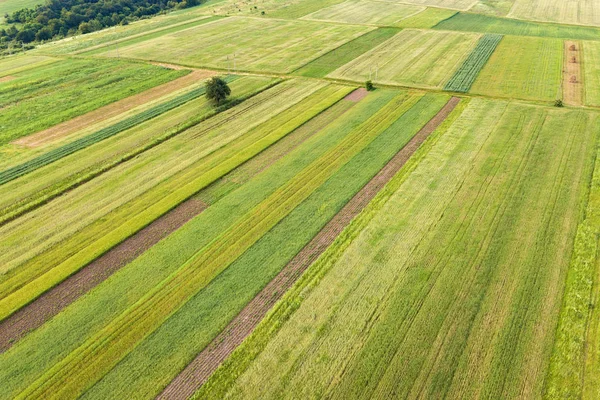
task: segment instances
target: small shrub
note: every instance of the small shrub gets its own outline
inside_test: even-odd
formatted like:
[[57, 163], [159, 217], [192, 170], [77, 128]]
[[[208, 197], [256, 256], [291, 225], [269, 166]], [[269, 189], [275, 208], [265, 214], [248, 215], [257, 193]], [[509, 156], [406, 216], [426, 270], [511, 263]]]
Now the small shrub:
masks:
[[554, 106], [557, 107], [564, 107], [563, 101], [561, 99], [557, 99], [554, 103]]
[[371, 80], [369, 80], [365, 82], [365, 87], [367, 90], [368, 91], [373, 91], [375, 88]]

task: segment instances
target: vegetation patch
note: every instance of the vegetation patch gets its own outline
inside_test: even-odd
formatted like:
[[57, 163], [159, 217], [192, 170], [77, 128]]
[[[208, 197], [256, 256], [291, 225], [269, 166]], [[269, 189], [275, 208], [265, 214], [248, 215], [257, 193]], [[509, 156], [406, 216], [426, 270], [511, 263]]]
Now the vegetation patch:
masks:
[[443, 21], [450, 18], [458, 12], [458, 11], [439, 8], [428, 8], [419, 13], [402, 20], [398, 23], [396, 25], [403, 28], [431, 28]]
[[364, 1], [351, 0], [328, 7], [303, 17], [304, 19], [339, 22], [357, 24], [366, 24], [382, 26], [395, 26], [399, 21], [418, 13], [424, 10], [424, 7], [415, 6], [403, 4], [396, 4], [388, 2]]

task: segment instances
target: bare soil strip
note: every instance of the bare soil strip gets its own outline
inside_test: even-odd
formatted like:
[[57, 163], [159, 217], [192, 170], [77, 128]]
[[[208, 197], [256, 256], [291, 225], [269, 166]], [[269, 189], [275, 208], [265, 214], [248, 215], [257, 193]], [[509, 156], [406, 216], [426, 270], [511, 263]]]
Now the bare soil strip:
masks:
[[6, 82], [16, 79], [16, 77], [8, 75], [9, 76], [0, 77], [0, 83]]
[[141, 93], [118, 101], [47, 129], [17, 140], [13, 143], [32, 148], [38, 147], [49, 143], [74, 133], [91, 125], [114, 117], [126, 111], [162, 97], [198, 82], [215, 74], [214, 72], [202, 70], [195, 70], [187, 75], [145, 91]]
[[336, 215], [282, 270], [230, 323], [164, 390], [156, 399], [183, 400], [189, 398], [211, 375], [217, 368], [243, 341], [253, 330], [271, 308], [296, 281], [307, 268], [328, 248], [353, 218], [357, 216], [402, 167], [412, 155], [435, 129], [440, 125], [461, 100], [453, 96], [444, 107], [411, 139], [407, 145], [396, 154], [380, 172], [359, 191]]
[[583, 103], [584, 92], [582, 68], [581, 67], [583, 61], [581, 43], [574, 41], [564, 41], [564, 55], [563, 78], [563, 102], [570, 105], [582, 105]]
[[365, 97], [367, 96], [368, 92], [365, 88], [361, 88], [354, 91], [346, 96], [345, 99], [346, 100], [354, 102], [357, 102], [361, 100]]
[[39, 327], [77, 299], [133, 260], [164, 238], [206, 209], [207, 205], [199, 200], [193, 198], [182, 203], [170, 212], [161, 217], [148, 226], [127, 239], [31, 303], [0, 323], [0, 354], [8, 349], [22, 337], [30, 331]]

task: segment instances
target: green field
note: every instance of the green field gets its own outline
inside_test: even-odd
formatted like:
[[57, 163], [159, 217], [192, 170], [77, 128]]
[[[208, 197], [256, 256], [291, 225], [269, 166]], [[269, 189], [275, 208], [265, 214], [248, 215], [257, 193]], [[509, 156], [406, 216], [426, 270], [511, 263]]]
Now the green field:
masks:
[[[208, 0], [193, 8], [178, 0], [170, 12], [149, 18], [141, 8], [129, 23], [79, 35], [79, 7], [72, 8], [70, 35], [0, 60], [0, 399], [278, 400], [283, 399], [599, 399], [600, 391], [600, 24], [593, 0]], [[0, 0], [0, 11], [30, 3]], [[126, 0], [112, 1], [118, 15]], [[38, 14], [40, 25], [56, 23]]]
[[4, 24], [4, 15], [8, 13], [9, 15], [15, 11], [19, 10], [23, 8], [32, 8], [35, 6], [44, 2], [43, 0], [0, 0], [0, 25]]
[[490, 33], [495, 33], [509, 35], [533, 36], [563, 38], [568, 39], [579, 39], [600, 40], [600, 28], [579, 26], [532, 22], [467, 13], [457, 13], [452, 17], [441, 22], [434, 27], [434, 29], [460, 31]]
[[120, 99], [140, 92], [183, 75], [184, 71], [174, 71], [148, 65], [109, 60], [96, 61], [86, 60], [64, 60], [47, 66], [29, 69], [22, 72], [11, 73], [14, 78], [0, 83], [0, 107], [3, 111], [0, 115], [0, 124], [3, 128], [0, 137], [0, 145], [47, 128]]
[[597, 116], [569, 110], [565, 112], [485, 100], [474, 100], [410, 171], [400, 175], [371, 206], [311, 269], [226, 363], [200, 391], [197, 398], [332, 398], [436, 396], [443, 392], [448, 398], [511, 397], [526, 393], [526, 397], [539, 398], [542, 392], [565, 277], [593, 150], [594, 136], [598, 133]]
[[[339, 46], [367, 32], [372, 28], [352, 26], [328, 25], [321, 23], [231, 17], [180, 32], [169, 34], [119, 50], [121, 56], [125, 57], [177, 63], [185, 65], [229, 69], [280, 72], [290, 72], [297, 68]], [[200, 48], [197, 43], [204, 43]], [[115, 55], [110, 52], [105, 55]]]
[[423, 11], [424, 7], [413, 6], [383, 2], [350, 0], [346, 2], [327, 7], [306, 16], [303, 19], [339, 22], [355, 24], [365, 24], [383, 26], [395, 26], [399, 21]]
[[562, 41], [554, 39], [530, 38], [521, 38], [513, 36], [506, 36], [500, 43], [491, 57], [478, 76], [472, 87], [471, 92], [477, 94], [524, 99], [552, 101], [561, 97], [561, 90], [563, 47]]
[[479, 37], [474, 34], [463, 34], [406, 29], [382, 44], [329, 74], [329, 77], [363, 82], [371, 78], [375, 83], [392, 84], [431, 88], [442, 88], [459, 67], [475, 45]]

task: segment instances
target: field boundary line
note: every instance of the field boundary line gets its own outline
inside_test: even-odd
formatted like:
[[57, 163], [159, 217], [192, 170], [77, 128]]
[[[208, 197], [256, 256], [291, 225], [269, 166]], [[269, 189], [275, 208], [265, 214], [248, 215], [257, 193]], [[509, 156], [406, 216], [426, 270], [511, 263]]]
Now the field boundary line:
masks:
[[273, 306], [302, 275], [305, 270], [316, 261], [354, 219], [398, 172], [420, 146], [439, 126], [459, 103], [460, 98], [453, 96], [439, 112], [428, 122], [413, 137], [322, 229], [280, 272], [273, 280], [267, 284], [229, 324], [164, 390], [156, 399], [186, 399], [193, 395], [198, 388], [202, 386], [219, 366], [243, 341], [254, 329]]

